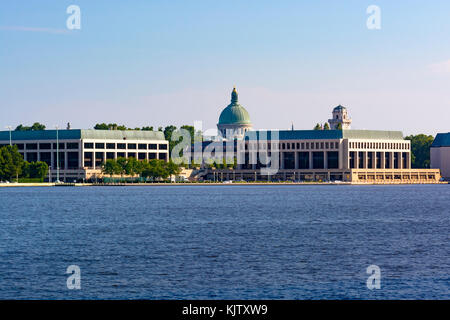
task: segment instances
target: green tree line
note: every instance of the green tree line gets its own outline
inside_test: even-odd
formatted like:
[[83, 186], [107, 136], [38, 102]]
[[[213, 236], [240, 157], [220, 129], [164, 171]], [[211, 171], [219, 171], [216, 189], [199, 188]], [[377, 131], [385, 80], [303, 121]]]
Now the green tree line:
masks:
[[118, 157], [120, 158], [106, 160], [102, 167], [102, 171], [105, 175], [109, 175], [111, 177], [115, 175], [119, 175], [122, 177], [126, 175], [134, 177], [149, 178], [153, 180], [165, 180], [174, 175], [178, 175], [181, 171], [179, 166], [171, 161], [167, 162], [163, 160], [156, 159], [139, 161], [132, 157], [128, 158]]
[[39, 161], [37, 162], [30, 162], [24, 161], [22, 155], [18, 151], [17, 146], [5, 146], [0, 149], [0, 180], [4, 181], [5, 180], [9, 181], [22, 179], [34, 179], [42, 182], [46, 176], [48, 171], [48, 167], [47, 163]]

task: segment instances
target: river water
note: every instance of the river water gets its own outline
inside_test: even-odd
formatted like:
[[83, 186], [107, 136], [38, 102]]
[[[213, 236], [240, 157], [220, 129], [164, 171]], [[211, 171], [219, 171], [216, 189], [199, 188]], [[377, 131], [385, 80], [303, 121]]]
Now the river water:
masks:
[[[334, 186], [277, 186], [225, 185], [218, 186], [72, 187], [0, 188], [0, 299], [450, 299], [450, 185]], [[80, 289], [68, 290], [66, 269], [71, 265], [80, 266]], [[366, 271], [371, 264], [380, 267], [380, 289], [369, 290], [366, 284], [369, 275]]]

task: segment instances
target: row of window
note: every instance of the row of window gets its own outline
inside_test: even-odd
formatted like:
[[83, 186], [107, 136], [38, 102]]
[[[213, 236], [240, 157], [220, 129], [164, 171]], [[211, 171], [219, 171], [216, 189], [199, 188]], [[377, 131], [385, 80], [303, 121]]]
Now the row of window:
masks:
[[349, 142], [349, 147], [355, 149], [388, 149], [405, 150], [409, 150], [409, 143], [400, 143], [380, 142]]
[[[277, 145], [279, 150], [308, 150], [331, 149], [339, 149], [339, 142], [298, 142], [296, 143], [288, 143], [270, 144], [262, 143], [258, 146], [260, 150], [270, 150], [273, 145], [274, 149]], [[245, 144], [245, 150], [257, 150], [257, 144]], [[241, 145], [241, 150], [243, 148]]]
[[[62, 150], [66, 149], [69, 150], [76, 150], [79, 148], [79, 144], [75, 142], [76, 143], [59, 143], [58, 147], [56, 143], [35, 143], [17, 144], [13, 144], [17, 146], [19, 150], [54, 150], [58, 149], [58, 148]], [[0, 145], [0, 147], [2, 146], [6, 146], [4, 145]]]
[[87, 149], [100, 149], [106, 149], [113, 150], [117, 149], [124, 150], [128, 149], [133, 150], [167, 150], [167, 144], [159, 144], [159, 148], [158, 149], [158, 144], [151, 144], [121, 143], [86, 143], [88, 142], [84, 143], [84, 148]]

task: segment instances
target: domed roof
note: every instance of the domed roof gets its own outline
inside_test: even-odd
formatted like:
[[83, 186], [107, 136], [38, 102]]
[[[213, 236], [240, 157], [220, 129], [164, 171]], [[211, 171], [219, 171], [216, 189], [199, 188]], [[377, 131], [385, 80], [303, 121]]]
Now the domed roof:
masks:
[[332, 110], [335, 111], [339, 111], [346, 110], [346, 107], [342, 106], [343, 105], [339, 105], [337, 106]]
[[231, 96], [231, 102], [221, 113], [219, 119], [219, 124], [251, 124], [250, 118], [249, 114], [245, 108], [238, 103], [238, 93], [234, 87]]

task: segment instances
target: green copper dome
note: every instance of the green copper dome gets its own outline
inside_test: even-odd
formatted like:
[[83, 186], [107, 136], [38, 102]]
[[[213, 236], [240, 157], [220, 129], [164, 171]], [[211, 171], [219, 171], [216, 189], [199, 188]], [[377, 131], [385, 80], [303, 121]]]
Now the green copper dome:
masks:
[[250, 117], [246, 109], [238, 103], [238, 94], [235, 88], [234, 88], [231, 95], [231, 103], [224, 109], [220, 115], [219, 120], [219, 124], [251, 124]]

